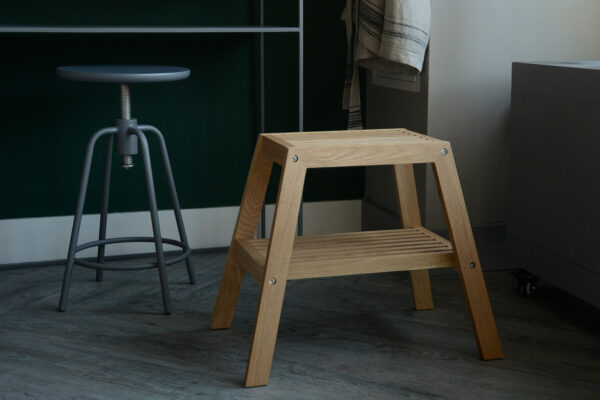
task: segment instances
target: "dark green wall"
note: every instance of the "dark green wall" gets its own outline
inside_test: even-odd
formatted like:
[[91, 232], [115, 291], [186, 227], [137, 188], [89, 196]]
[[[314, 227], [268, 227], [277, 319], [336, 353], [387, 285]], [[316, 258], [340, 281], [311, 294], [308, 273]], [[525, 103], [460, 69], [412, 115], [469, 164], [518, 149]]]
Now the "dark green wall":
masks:
[[[187, 81], [132, 86], [132, 113], [142, 123], [154, 124], [164, 131], [168, 144], [182, 205], [187, 208], [239, 205], [259, 125], [258, 114], [258, 36], [249, 34], [205, 35], [0, 35], [0, 49], [3, 61], [0, 67], [0, 112], [2, 116], [0, 158], [2, 186], [0, 198], [0, 218], [13, 218], [71, 214], [74, 209], [84, 151], [89, 136], [98, 128], [112, 125], [119, 112], [119, 91], [117, 85], [63, 81], [56, 78], [55, 69], [58, 65], [105, 63], [166, 64], [188, 66], [193, 72]], [[227, 2], [201, 1], [53, 1], [16, 1], [0, 12], [0, 24], [89, 25], [243, 25], [258, 23], [258, 1], [236, 0]], [[322, 2], [305, 0], [305, 130], [344, 129], [345, 113], [340, 109], [346, 52], [344, 28], [339, 16], [344, 4], [343, 0]], [[297, 34], [274, 34], [267, 37], [267, 131], [291, 131], [297, 129]], [[313, 171], [307, 179], [305, 200], [355, 199], [363, 196], [363, 169], [336, 169]], [[145, 186], [141, 168], [125, 171], [119, 168], [115, 159], [110, 211], [146, 210]], [[267, 24], [294, 25], [297, 20], [296, 1], [267, 1]], [[97, 150], [86, 211], [97, 212], [100, 203], [102, 145]], [[152, 155], [156, 163], [160, 207], [166, 209], [169, 205], [156, 150]]]

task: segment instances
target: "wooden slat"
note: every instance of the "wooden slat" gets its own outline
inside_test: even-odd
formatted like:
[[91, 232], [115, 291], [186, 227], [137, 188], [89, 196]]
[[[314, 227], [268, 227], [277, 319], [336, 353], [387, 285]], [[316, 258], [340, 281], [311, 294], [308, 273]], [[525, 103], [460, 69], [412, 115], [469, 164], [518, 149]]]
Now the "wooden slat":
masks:
[[[290, 266], [287, 279], [296, 279], [400, 271], [410, 271], [453, 266], [455, 262], [451, 244], [446, 240], [423, 228], [416, 229], [376, 231], [295, 237]], [[235, 253], [242, 267], [254, 277], [261, 285], [264, 281], [264, 268], [268, 246], [268, 239], [241, 239], [236, 242]]]

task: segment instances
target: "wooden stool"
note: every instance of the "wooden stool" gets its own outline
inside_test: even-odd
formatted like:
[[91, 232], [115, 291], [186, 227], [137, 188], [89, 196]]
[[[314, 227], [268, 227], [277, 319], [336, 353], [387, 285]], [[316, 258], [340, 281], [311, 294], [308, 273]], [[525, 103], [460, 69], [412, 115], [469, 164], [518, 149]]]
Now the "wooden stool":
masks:
[[[415, 307], [420, 310], [433, 308], [428, 268], [455, 267], [461, 278], [481, 358], [486, 360], [503, 358], [502, 352], [449, 141], [439, 140], [403, 129], [264, 134], [259, 136], [242, 201], [211, 323], [211, 329], [230, 328], [244, 275], [247, 271], [261, 286], [256, 322], [245, 378], [245, 387], [267, 385], [269, 377], [287, 280], [396, 271], [410, 271]], [[307, 168], [348, 167], [346, 166], [394, 165], [401, 213], [405, 229], [295, 237], [298, 213]], [[413, 169], [414, 163], [432, 163], [449, 229], [451, 241], [446, 240], [421, 226]], [[269, 239], [254, 239], [256, 229], [274, 161], [283, 166], [271, 235]]]

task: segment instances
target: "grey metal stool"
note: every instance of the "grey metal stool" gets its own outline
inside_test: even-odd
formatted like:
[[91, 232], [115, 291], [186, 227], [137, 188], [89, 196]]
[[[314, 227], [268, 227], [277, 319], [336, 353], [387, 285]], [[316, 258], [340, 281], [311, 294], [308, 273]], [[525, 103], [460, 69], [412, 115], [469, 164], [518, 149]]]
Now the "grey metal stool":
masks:
[[[190, 249], [185, 230], [164, 137], [156, 127], [149, 125], [138, 125], [136, 119], [131, 118], [129, 83], [161, 82], [187, 79], [191, 72], [187, 68], [164, 66], [64, 66], [56, 69], [60, 78], [79, 81], [119, 83], [121, 88], [121, 118], [116, 120], [116, 126], [100, 129], [90, 138], [87, 148], [65, 270], [58, 311], [65, 311], [66, 307], [74, 264], [89, 268], [96, 269], [96, 281], [103, 280], [103, 270], [137, 270], [158, 268], [165, 314], [171, 314], [171, 303], [165, 266], [185, 260], [190, 283], [195, 284], [195, 275], [190, 260]], [[153, 233], [153, 237], [130, 237], [106, 238], [106, 232], [113, 144], [116, 137], [116, 153], [122, 157], [122, 168], [129, 169], [133, 167], [133, 155], [138, 154], [138, 142], [141, 147]], [[88, 183], [94, 147], [97, 141], [106, 135], [106, 145], [104, 175], [100, 220], [99, 240], [78, 245], [78, 240]], [[162, 238], [160, 229], [153, 177], [148, 144], [144, 132], [154, 134], [159, 141], [163, 163], [165, 169], [180, 240]], [[156, 262], [124, 266], [105, 262], [105, 246], [109, 244], [130, 242], [155, 242]], [[98, 247], [96, 262], [76, 258], [76, 253], [92, 247]], [[163, 243], [182, 248], [182, 253], [165, 259]]]

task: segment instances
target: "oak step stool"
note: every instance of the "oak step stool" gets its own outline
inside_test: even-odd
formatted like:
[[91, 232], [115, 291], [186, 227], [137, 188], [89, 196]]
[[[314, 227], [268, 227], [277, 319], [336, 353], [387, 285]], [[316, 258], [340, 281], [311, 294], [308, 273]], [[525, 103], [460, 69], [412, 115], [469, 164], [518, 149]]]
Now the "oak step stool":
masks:
[[[257, 315], [245, 380], [245, 387], [266, 385], [269, 378], [284, 295], [287, 280], [396, 271], [410, 271], [415, 306], [418, 311], [433, 308], [428, 268], [455, 267], [461, 278], [481, 358], [485, 360], [499, 359], [503, 356], [449, 141], [436, 139], [403, 129], [262, 134], [258, 138], [211, 323], [211, 329], [230, 328], [244, 275], [247, 271], [261, 286]], [[294, 237], [307, 168], [394, 165], [400, 208], [404, 229]], [[414, 163], [432, 163], [451, 238], [449, 242], [421, 226], [413, 169]], [[274, 162], [283, 166], [271, 234], [269, 239], [254, 239], [263, 201]]]

